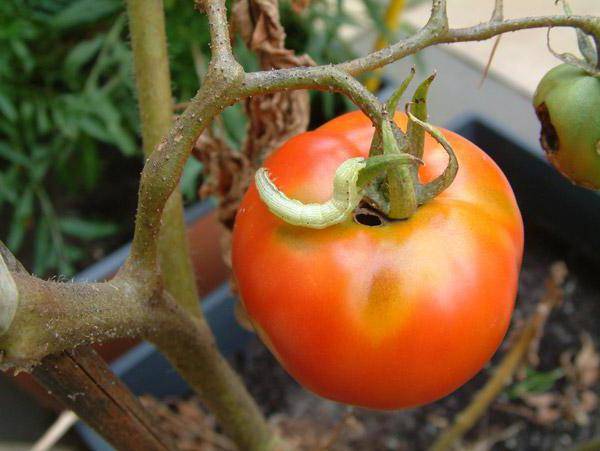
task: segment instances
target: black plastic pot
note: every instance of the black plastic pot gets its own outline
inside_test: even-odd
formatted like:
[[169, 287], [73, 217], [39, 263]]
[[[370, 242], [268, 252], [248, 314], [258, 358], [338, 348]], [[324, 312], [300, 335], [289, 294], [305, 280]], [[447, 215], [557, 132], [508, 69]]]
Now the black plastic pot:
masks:
[[[574, 246], [590, 253], [600, 247], [600, 236], [596, 233], [600, 228], [600, 196], [593, 192], [574, 186], [560, 175], [548, 164], [542, 151], [523, 144], [518, 137], [512, 136], [500, 125], [480, 116], [470, 116], [450, 123], [447, 127], [477, 144], [493, 158], [506, 174], [514, 190], [526, 223], [544, 226]], [[190, 392], [187, 386], [164, 358], [150, 344], [141, 344], [116, 361], [112, 366], [114, 370], [136, 394], [150, 394], [158, 397], [184, 395]], [[205, 299], [202, 306], [222, 352], [227, 355], [243, 350], [253, 336], [237, 326], [233, 313], [234, 302], [227, 286], [222, 286]], [[96, 451], [112, 449], [107, 443], [81, 422], [76, 428], [91, 449]], [[118, 259], [114, 259], [113, 265], [127, 254], [125, 249]], [[105, 275], [96, 273], [95, 278], [101, 279]], [[105, 266], [111, 273], [116, 268]], [[86, 278], [94, 279], [87, 273]]]

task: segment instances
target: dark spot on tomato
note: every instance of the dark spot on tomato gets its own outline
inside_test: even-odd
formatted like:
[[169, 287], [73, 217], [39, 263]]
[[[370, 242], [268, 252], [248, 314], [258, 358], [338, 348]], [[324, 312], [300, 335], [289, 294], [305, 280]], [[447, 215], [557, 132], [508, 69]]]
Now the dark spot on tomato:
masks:
[[358, 224], [363, 225], [370, 227], [375, 227], [384, 225], [387, 221], [385, 215], [369, 204], [363, 200], [356, 209], [353, 214], [354, 221]]
[[545, 103], [543, 103], [534, 109], [541, 124], [540, 141], [542, 148], [548, 153], [557, 152], [559, 148], [559, 139], [555, 128], [551, 121], [551, 118], [547, 107]]
[[354, 220], [359, 224], [372, 227], [381, 226], [383, 223], [382, 219], [378, 216], [374, 214], [366, 212], [362, 212], [354, 215]]

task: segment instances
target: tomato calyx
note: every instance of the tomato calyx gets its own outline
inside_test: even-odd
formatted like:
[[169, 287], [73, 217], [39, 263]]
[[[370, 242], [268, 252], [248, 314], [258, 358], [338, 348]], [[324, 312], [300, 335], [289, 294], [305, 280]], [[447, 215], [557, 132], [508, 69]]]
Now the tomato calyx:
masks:
[[264, 167], [258, 170], [255, 177], [255, 182], [259, 195], [271, 212], [288, 223], [294, 225], [318, 229], [322, 229], [345, 221], [359, 205], [363, 196], [364, 188], [380, 173], [395, 165], [400, 166], [423, 163], [420, 159], [404, 152], [392, 155], [378, 155], [366, 159], [359, 157], [346, 160], [337, 168], [333, 183], [333, 195], [327, 202], [306, 204], [294, 199], [288, 198], [283, 192], [279, 190], [270, 178], [268, 172]]
[[[435, 77], [435, 73], [423, 81], [416, 89], [411, 102], [405, 104], [408, 123], [406, 134], [389, 118], [388, 111], [394, 112], [401, 97], [414, 75], [414, 68], [408, 77], [392, 95], [386, 105], [381, 105], [383, 119], [375, 125], [376, 131], [372, 141], [368, 158], [351, 158], [341, 163], [334, 176], [332, 197], [326, 202], [305, 204], [289, 197], [278, 188], [265, 168], [260, 168], [255, 175], [256, 188], [261, 199], [272, 213], [289, 224], [317, 229], [322, 229], [345, 221], [352, 217], [357, 223], [369, 226], [384, 225], [387, 221], [408, 219], [422, 205], [435, 197], [447, 188], [455, 178], [458, 168], [458, 162], [450, 144], [439, 131], [427, 122], [427, 108], [426, 101], [429, 87]], [[426, 184], [421, 183], [418, 176], [418, 165], [423, 164], [424, 140], [425, 133], [431, 135], [448, 153], [449, 159], [447, 167], [438, 177]]]

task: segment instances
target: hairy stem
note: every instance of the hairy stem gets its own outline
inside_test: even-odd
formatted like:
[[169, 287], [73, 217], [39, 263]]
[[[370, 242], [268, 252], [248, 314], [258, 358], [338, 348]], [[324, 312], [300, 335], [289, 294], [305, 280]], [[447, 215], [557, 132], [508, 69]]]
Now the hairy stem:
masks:
[[27, 369], [35, 366], [46, 356], [79, 346], [129, 336], [141, 336], [155, 343], [212, 410], [222, 426], [242, 450], [268, 450], [274, 440], [261, 413], [237, 376], [217, 350], [211, 331], [203, 318], [192, 317], [180, 306], [173, 301], [171, 296], [157, 286], [153, 287], [142, 283], [137, 284], [122, 278], [110, 282], [77, 284], [44, 281], [24, 273], [12, 273], [19, 295], [19, 308], [8, 332], [0, 336], [0, 348], [3, 352], [4, 365], [0, 360], [0, 367], [16, 367]]
[[[145, 156], [149, 156], [169, 130], [172, 122], [172, 99], [163, 5], [162, 0], [127, 0], [135, 74]], [[162, 223], [158, 243], [161, 271], [166, 288], [181, 305], [191, 314], [199, 315], [201, 311], [198, 307], [198, 294], [186, 238], [182, 201], [179, 189], [175, 189], [166, 204], [162, 217]]]
[[[197, 317], [196, 321], [192, 321], [181, 311], [170, 309], [164, 316], [167, 320], [164, 325], [151, 329], [157, 332], [150, 337], [207, 404], [225, 430], [241, 449], [256, 450], [265, 449], [271, 441], [271, 434], [261, 413], [241, 382], [214, 345], [214, 338], [198, 307], [198, 296], [187, 246], [180, 191], [176, 187], [172, 192], [162, 214], [158, 246], [161, 273], [166, 289], [180, 305]], [[149, 156], [163, 137], [169, 132], [172, 114], [172, 103], [162, 0], [128, 0], [135, 68], [145, 152]], [[224, 2], [210, 1], [204, 5], [210, 18], [213, 52], [217, 62], [210, 70], [219, 73], [227, 62], [232, 59], [229, 41], [222, 26], [226, 20]], [[186, 159], [180, 158], [179, 173]], [[178, 174], [172, 181], [179, 180]], [[188, 117], [194, 118], [191, 112]]]
[[201, 319], [189, 317], [173, 303], [167, 303], [162, 307], [168, 310], [159, 316], [165, 320], [156, 326], [147, 338], [160, 349], [189, 384], [197, 389], [201, 398], [207, 405], [227, 434], [241, 450], [266, 450], [275, 446], [275, 439], [268, 427], [261, 412], [239, 378], [218, 351], [212, 334], [206, 323]]
[[4, 354], [4, 359], [8, 365], [27, 367], [33, 365], [47, 355], [57, 353], [81, 345], [105, 341], [119, 337], [141, 335], [152, 321], [152, 311], [146, 307], [146, 299], [150, 299], [154, 288], [122, 279], [104, 283], [62, 283], [42, 280], [22, 272], [12, 273], [19, 295], [19, 306], [10, 328], [0, 336], [0, 348]]
[[318, 67], [307, 67], [283, 69], [252, 73], [246, 74], [240, 95], [245, 97], [270, 93], [284, 90], [305, 89], [310, 89], [339, 92], [345, 95], [354, 103], [375, 123], [380, 124], [384, 117], [381, 105], [376, 97], [354, 78], [333, 66], [320, 66]]
[[562, 27], [573, 27], [582, 29], [583, 31], [596, 37], [600, 36], [600, 19], [595, 17], [571, 15], [556, 15], [552, 16], [529, 17], [487, 22], [470, 27], [446, 30], [437, 24], [431, 26], [431, 22], [412, 36], [377, 52], [336, 65], [337, 68], [352, 75], [358, 75], [385, 66], [406, 56], [414, 54], [423, 49], [436, 44], [485, 40], [504, 33], [533, 28]]

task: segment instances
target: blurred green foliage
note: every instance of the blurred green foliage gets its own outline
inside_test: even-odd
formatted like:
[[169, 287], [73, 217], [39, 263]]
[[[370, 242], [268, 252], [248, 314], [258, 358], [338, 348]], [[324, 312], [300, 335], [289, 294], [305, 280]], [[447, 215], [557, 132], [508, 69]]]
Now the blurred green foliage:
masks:
[[[133, 219], [95, 210], [88, 205], [89, 197], [102, 190], [119, 197], [120, 182], [109, 168], [130, 158], [140, 159], [141, 155], [131, 58], [123, 0], [1, 0], [0, 5], [0, 162], [0, 236], [34, 273], [42, 276], [57, 272], [69, 277], [83, 264], [90, 261], [90, 243], [105, 240], [120, 234], [128, 237]], [[193, 96], [206, 69], [209, 54], [207, 20], [193, 9], [193, 2], [186, 0], [165, 0], [174, 99], [184, 101]], [[347, 12], [343, 1], [313, 0], [311, 6], [300, 14], [293, 13], [288, 2], [282, 1], [282, 16], [288, 35], [288, 45], [301, 53], [309, 53], [318, 63], [339, 61], [355, 56], [351, 46], [340, 37], [340, 26], [359, 25]], [[314, 105], [313, 112], [322, 121], [347, 108], [348, 104], [342, 97], [327, 93], [313, 94]], [[240, 105], [225, 110], [222, 122], [229, 141], [238, 145], [243, 138], [245, 119]], [[192, 158], [186, 167], [181, 188], [188, 201], [194, 201], [202, 166]], [[234, 51], [247, 70], [256, 70], [256, 60], [237, 39]], [[381, 26], [374, 0], [365, 0], [375, 27]], [[129, 173], [128, 177], [136, 179], [139, 173]]]
[[506, 392], [511, 399], [517, 399], [530, 394], [537, 394], [546, 392], [552, 389], [557, 381], [564, 377], [564, 371], [560, 368], [556, 368], [550, 371], [538, 371], [528, 367], [525, 370], [525, 378], [518, 382], [507, 388]]

